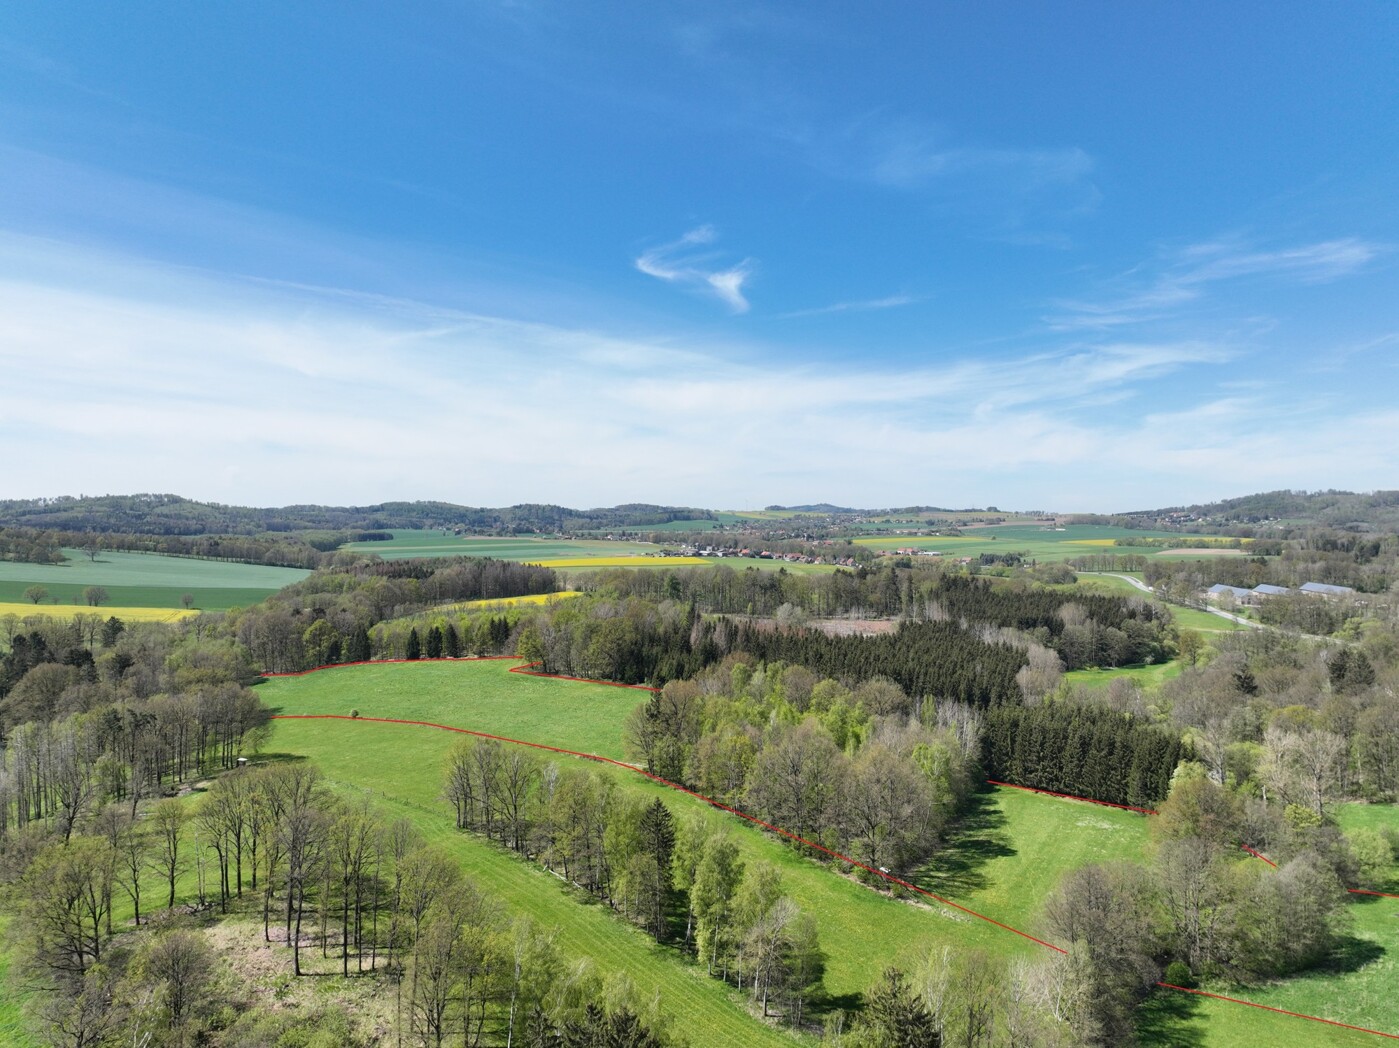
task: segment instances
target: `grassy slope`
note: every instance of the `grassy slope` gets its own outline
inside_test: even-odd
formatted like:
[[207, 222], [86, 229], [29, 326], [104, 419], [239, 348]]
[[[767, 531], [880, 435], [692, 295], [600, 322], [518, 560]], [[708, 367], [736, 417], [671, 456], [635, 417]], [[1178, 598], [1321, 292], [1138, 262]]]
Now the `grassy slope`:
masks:
[[[714, 1023], [737, 1010], [727, 992], [594, 905], [576, 906], [556, 881], [486, 844], [454, 833], [438, 796], [441, 760], [455, 736], [426, 729], [315, 721], [278, 723], [273, 746], [317, 760], [333, 780], [362, 788], [414, 818], [428, 835], [452, 848], [469, 871], [517, 910], [559, 929], [564, 946], [626, 973], [640, 986], [659, 989], [683, 1023]], [[617, 719], [639, 698], [636, 692], [511, 675], [503, 661], [352, 668], [269, 682], [260, 693], [287, 712], [343, 712], [357, 704], [365, 714], [427, 719], [540, 741], [568, 740], [573, 748], [616, 756]], [[998, 791], [984, 796], [977, 811], [933, 864], [915, 878], [924, 886], [1004, 922], [1034, 932], [1039, 904], [1063, 870], [1088, 862], [1140, 854], [1145, 841], [1145, 820], [1129, 813], [1013, 791]], [[909, 963], [920, 946], [935, 941], [1007, 952], [1036, 952], [1040, 947], [946, 908], [897, 902], [816, 865], [740, 821], [615, 769], [628, 788], [664, 797], [677, 813], [695, 809], [730, 829], [748, 861], [766, 860], [781, 867], [788, 892], [817, 919], [831, 960], [826, 985], [838, 998], [858, 992], [890, 961]], [[1149, 1012], [1148, 1043], [1220, 1045], [1287, 1043], [1347, 1046], [1374, 1043], [1376, 1038], [1234, 1005], [1173, 995], [1162, 996]], [[1384, 985], [1384, 958], [1353, 974], [1329, 973], [1261, 989], [1229, 992], [1278, 1007], [1384, 1028], [1396, 1025]], [[1356, 902], [1357, 939], [1388, 932], [1391, 904]], [[762, 1032], [738, 1015], [744, 1029]], [[724, 1036], [713, 1043], [746, 1043]]]
[[1091, 687], [1105, 687], [1113, 680], [1120, 678], [1131, 679], [1144, 689], [1150, 689], [1181, 674], [1182, 666], [1178, 659], [1173, 661], [1146, 666], [1133, 666], [1104, 669], [1091, 668], [1069, 671], [1064, 674], [1064, 679], [1070, 682]]
[[9, 970], [13, 960], [14, 942], [10, 935], [11, 917], [0, 913], [0, 1043], [13, 1048], [30, 1048], [39, 1044], [30, 1035], [23, 1021], [23, 1009], [26, 996], [20, 989], [11, 983]]
[[[1134, 554], [1159, 555], [1153, 547], [1115, 546], [1115, 539], [1135, 537], [1179, 538], [1183, 545], [1195, 536], [1173, 536], [1165, 532], [1139, 531], [1095, 525], [1070, 525], [1062, 531], [1046, 530], [1038, 525], [999, 525], [982, 528], [969, 528], [960, 536], [925, 537], [898, 535], [862, 537], [855, 542], [878, 549], [914, 548], [936, 550], [949, 557], [977, 556], [983, 553], [1001, 553], [1018, 552], [1041, 561], [1054, 561], [1095, 554]], [[1174, 554], [1170, 559], [1188, 559]]]
[[[285, 712], [346, 712], [356, 705], [364, 715], [430, 720], [536, 741], [568, 740], [573, 749], [620, 757], [619, 718], [642, 697], [636, 692], [508, 674], [505, 661], [357, 667], [268, 682], [259, 691], [266, 701]], [[983, 798], [976, 822], [917, 878], [928, 888], [1009, 923], [1028, 926], [1037, 903], [1062, 869], [1116, 853], [1139, 851], [1145, 835], [1140, 817], [1087, 805], [1053, 801], [1015, 791], [998, 791]], [[836, 994], [858, 993], [890, 958], [932, 939], [1007, 951], [1035, 951], [1043, 948], [948, 908], [895, 901], [809, 861], [745, 823], [622, 770], [601, 769], [640, 793], [663, 796], [675, 812], [697, 811], [730, 830], [749, 861], [764, 860], [779, 865], [797, 902], [818, 918], [831, 956], [829, 985]], [[442, 759], [455, 740], [451, 734], [417, 728], [341, 722], [278, 722], [274, 747], [314, 758], [335, 779], [364, 786], [377, 793], [447, 814], [438, 801]]]
[[273, 592], [307, 576], [304, 570], [175, 557], [156, 554], [103, 551], [93, 563], [81, 550], [64, 550], [70, 561], [60, 565], [37, 565], [0, 561], [0, 601], [22, 601], [24, 589], [36, 584], [44, 586], [60, 605], [83, 605], [82, 590], [89, 586], [101, 586], [109, 590], [109, 603], [117, 606], [179, 608], [182, 594], [193, 593], [197, 609], [217, 610], [254, 604]]

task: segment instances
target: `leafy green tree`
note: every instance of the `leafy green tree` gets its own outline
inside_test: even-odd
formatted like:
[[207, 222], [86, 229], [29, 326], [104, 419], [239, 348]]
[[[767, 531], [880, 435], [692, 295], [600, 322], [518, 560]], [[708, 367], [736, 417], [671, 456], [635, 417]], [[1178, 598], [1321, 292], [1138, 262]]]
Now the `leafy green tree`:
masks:
[[174, 1047], [183, 1048], [197, 1012], [208, 1005], [207, 992], [215, 971], [215, 953], [203, 936], [194, 931], [176, 929], [146, 943], [134, 964], [137, 978], [158, 991], [163, 1003]]

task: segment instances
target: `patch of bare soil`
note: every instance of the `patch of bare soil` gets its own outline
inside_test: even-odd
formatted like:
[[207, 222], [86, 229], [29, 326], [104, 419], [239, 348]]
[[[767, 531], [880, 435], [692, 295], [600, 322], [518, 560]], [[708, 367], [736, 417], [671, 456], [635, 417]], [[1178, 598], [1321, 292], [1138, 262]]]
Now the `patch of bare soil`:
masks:
[[897, 631], [898, 621], [891, 619], [843, 619], [815, 619], [810, 621], [809, 625], [831, 636], [870, 636], [891, 633]]

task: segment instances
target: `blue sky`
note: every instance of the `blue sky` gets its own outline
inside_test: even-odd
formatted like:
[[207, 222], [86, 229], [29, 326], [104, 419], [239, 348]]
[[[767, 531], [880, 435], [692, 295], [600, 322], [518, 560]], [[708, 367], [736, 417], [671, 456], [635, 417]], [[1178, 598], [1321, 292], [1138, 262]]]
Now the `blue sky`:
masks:
[[160, 490], [242, 505], [428, 498], [473, 504], [667, 502], [727, 508], [812, 501], [1113, 511], [1196, 501], [1276, 488], [1399, 488], [1399, 5], [1376, 3], [995, 4], [245, 3], [9, 4], [0, 15], [0, 436], [9, 445], [3, 497]]

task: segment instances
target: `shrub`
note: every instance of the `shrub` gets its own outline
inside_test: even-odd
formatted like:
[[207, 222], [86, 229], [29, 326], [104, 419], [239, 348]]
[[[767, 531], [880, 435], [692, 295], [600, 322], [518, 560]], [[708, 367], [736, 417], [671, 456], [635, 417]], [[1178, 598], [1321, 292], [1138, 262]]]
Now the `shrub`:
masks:
[[1163, 979], [1166, 984], [1187, 988], [1193, 988], [1195, 984], [1193, 973], [1186, 963], [1178, 960], [1170, 962], [1166, 968]]

